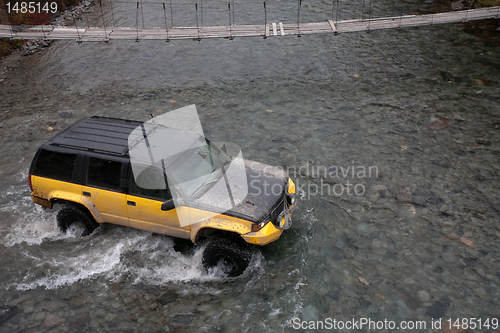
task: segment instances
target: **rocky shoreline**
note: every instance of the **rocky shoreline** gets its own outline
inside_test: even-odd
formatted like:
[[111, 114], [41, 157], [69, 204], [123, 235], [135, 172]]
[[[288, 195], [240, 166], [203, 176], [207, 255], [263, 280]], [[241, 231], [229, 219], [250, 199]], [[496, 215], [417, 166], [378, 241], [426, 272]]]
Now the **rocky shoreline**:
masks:
[[[51, 25], [59, 27], [73, 26], [75, 23], [75, 21], [83, 21], [83, 14], [91, 12], [91, 8], [94, 4], [96, 0], [86, 0], [81, 2], [79, 6], [73, 6], [69, 8], [63, 12], [54, 14], [57, 15], [51, 22]], [[51, 40], [38, 39], [36, 40], [32, 40], [25, 43], [20, 51], [23, 56], [28, 56], [43, 50], [51, 44]]]

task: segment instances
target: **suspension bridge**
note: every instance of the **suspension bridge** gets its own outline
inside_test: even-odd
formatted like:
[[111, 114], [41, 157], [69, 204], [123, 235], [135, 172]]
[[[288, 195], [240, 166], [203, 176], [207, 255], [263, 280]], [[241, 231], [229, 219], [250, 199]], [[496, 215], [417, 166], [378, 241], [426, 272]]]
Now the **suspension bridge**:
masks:
[[166, 40], [191, 39], [198, 40], [209, 38], [259, 37], [298, 36], [312, 34], [334, 34], [365, 31], [435, 25], [496, 18], [500, 18], [500, 6], [483, 8], [462, 10], [432, 14], [416, 15], [404, 15], [388, 17], [352, 19], [348, 20], [329, 20], [322, 22], [314, 22], [310, 23], [300, 22], [300, 6], [296, 23], [270, 22], [265, 21], [260, 25], [236, 25], [231, 23], [231, 17], [227, 26], [206, 26], [200, 25], [185, 27], [169, 27], [165, 20], [165, 27], [142, 27], [138, 24], [134, 27], [117, 27], [104, 25], [100, 27], [78, 27], [75, 20], [75, 25], [70, 27], [53, 26], [49, 25], [43, 26], [20, 26], [0, 25], [0, 38], [23, 39], [74, 40], [81, 42], [120, 40]]

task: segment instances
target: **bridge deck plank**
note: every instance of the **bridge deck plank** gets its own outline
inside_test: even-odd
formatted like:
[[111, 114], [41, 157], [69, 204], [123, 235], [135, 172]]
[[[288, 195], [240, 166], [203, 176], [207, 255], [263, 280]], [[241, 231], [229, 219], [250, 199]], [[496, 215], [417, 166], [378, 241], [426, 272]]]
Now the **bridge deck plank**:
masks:
[[294, 24], [279, 23], [279, 34], [277, 23], [262, 25], [244, 25], [201, 27], [179, 27], [171, 28], [167, 31], [163, 28], [143, 28], [138, 30], [133, 27], [96, 27], [86, 28], [43, 26], [25, 27], [0, 25], [0, 38], [31, 39], [39, 38], [56, 39], [78, 39], [82, 41], [98, 41], [116, 39], [128, 40], [141, 39], [182, 39], [244, 37], [249, 36], [287, 36], [285, 35], [340, 33], [384, 29], [410, 27], [450, 23], [492, 18], [499, 18], [500, 7], [483, 8], [425, 15], [410, 15], [391, 17], [374, 18], [369, 20], [356, 19], [352, 20], [318, 22]]

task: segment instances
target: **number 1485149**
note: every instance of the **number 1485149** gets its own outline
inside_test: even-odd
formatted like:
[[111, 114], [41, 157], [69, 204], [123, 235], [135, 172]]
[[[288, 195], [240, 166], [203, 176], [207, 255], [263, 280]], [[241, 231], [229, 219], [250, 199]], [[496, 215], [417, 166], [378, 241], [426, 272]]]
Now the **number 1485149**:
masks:
[[449, 330], [454, 328], [459, 329], [466, 329], [464, 330], [471, 329], [473, 330], [478, 329], [480, 330], [485, 329], [490, 330], [495, 330], [499, 328], [499, 322], [498, 318], [460, 318], [455, 320], [451, 319], [447, 319]]
[[6, 5], [8, 13], [23, 13], [21, 14], [29, 13], [33, 14], [34, 13], [43, 13], [41, 12], [50, 13], [55, 13], [57, 10], [57, 3], [55, 2], [47, 3], [49, 2], [43, 4], [39, 2], [18, 2], [12, 3], [12, 5], [9, 1]]

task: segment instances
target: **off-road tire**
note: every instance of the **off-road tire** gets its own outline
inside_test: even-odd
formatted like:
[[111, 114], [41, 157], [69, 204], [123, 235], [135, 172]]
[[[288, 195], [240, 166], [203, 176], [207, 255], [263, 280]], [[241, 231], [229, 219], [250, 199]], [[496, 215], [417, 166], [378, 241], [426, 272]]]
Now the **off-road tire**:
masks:
[[220, 237], [212, 237], [208, 239], [202, 258], [203, 265], [207, 270], [218, 265], [221, 260], [223, 260], [223, 270], [227, 277], [235, 277], [241, 275], [246, 269], [251, 261], [252, 253], [247, 244], [236, 238], [224, 238]]
[[56, 218], [58, 226], [62, 233], [66, 233], [68, 229], [72, 224], [77, 223], [85, 230], [78, 236], [86, 236], [92, 233], [99, 225], [90, 214], [90, 213], [81, 208], [74, 205], [66, 205], [59, 211]]

